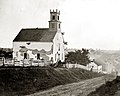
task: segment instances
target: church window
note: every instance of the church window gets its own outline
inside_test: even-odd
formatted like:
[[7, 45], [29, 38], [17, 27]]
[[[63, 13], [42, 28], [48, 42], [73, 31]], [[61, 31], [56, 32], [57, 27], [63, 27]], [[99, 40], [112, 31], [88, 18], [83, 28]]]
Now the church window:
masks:
[[28, 45], [30, 45], [30, 42], [27, 42], [29, 43], [25, 43]]
[[52, 19], [55, 20], [55, 16], [53, 15]]
[[59, 27], [60, 29], [60, 25], [59, 23]]
[[60, 54], [58, 54], [58, 62], [60, 59]]
[[59, 17], [58, 15], [58, 19], [59, 21]]
[[27, 53], [24, 53], [24, 59], [27, 59]]
[[38, 52], [37, 57], [37, 59], [40, 59], [40, 54]]

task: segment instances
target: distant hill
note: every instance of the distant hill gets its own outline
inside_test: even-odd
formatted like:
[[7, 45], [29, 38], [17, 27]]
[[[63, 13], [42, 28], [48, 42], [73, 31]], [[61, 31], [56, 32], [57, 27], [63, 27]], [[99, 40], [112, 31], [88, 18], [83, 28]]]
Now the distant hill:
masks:
[[90, 58], [93, 59], [94, 59], [100, 63], [104, 66], [103, 69], [105, 71], [109, 72], [110, 73], [116, 71], [118, 71], [120, 74], [120, 50], [90, 50]]

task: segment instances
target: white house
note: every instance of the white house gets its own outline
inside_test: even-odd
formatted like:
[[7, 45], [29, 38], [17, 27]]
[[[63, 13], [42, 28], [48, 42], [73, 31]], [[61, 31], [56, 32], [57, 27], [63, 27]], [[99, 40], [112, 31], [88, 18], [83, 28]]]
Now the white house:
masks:
[[102, 73], [102, 64], [101, 64], [95, 60], [93, 59], [94, 60], [90, 63], [86, 65], [88, 66], [86, 66], [88, 70], [90, 70], [94, 72]]
[[64, 42], [63, 33], [61, 31], [61, 23], [59, 19], [60, 19], [60, 10], [59, 12], [56, 8], [55, 12], [54, 9], [52, 12], [50, 9], [50, 15], [49, 28], [33, 28], [21, 29], [21, 30], [18, 34], [13, 41], [13, 58], [14, 58], [22, 63], [24, 59], [33, 60], [44, 60], [45, 63], [49, 63], [51, 62], [55, 63], [60, 60], [63, 62], [65, 58], [64, 53]]

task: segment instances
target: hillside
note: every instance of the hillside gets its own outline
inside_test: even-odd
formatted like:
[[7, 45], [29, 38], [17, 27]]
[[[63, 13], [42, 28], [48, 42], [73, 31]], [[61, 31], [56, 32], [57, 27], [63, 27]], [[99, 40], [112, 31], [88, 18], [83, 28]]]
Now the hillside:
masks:
[[119, 68], [120, 70], [120, 51], [118, 50], [94, 50], [93, 52], [93, 49], [90, 53], [90, 58], [93, 59], [94, 58], [97, 62], [101, 63], [104, 67], [104, 69], [103, 70], [108, 72], [109, 73], [116, 71], [118, 71], [119, 74], [120, 72]]
[[[107, 83], [108, 80], [111, 81], [115, 78], [113, 75], [105, 75], [103, 76], [94, 78], [85, 80], [78, 82], [68, 84], [57, 86], [47, 90], [34, 93], [35, 94], [26, 95], [29, 96], [86, 96], [92, 92], [95, 91], [96, 88], [98, 88], [104, 84], [105, 84], [105, 79]], [[103, 96], [105, 95], [100, 95]]]
[[30, 94], [41, 90], [45, 90], [58, 85], [62, 85], [75, 82], [78, 82], [82, 80], [93, 78], [99, 76], [101, 76], [101, 74], [95, 73], [81, 69], [73, 69], [59, 68], [53, 69], [55, 68], [41, 68], [35, 67], [37, 68], [8, 68], [0, 69], [0, 94], [4, 96], [14, 96], [19, 94], [20, 95]]
[[96, 90], [92, 92], [88, 95], [86, 96], [120, 96], [120, 78], [118, 75], [114, 80], [110, 81], [107, 81], [106, 83], [102, 85], [98, 88], [96, 88]]

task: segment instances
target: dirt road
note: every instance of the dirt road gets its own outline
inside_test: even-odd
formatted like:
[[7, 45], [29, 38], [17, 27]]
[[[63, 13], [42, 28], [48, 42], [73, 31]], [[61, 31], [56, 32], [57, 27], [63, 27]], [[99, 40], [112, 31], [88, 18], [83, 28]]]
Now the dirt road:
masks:
[[86, 96], [91, 92], [93, 91], [100, 86], [106, 82], [106, 81], [115, 79], [115, 77], [111, 76], [101, 76], [103, 77], [99, 77], [91, 79], [90, 79], [75, 83], [68, 84], [66, 85], [62, 85], [52, 88], [48, 90], [36, 93], [29, 95], [26, 96]]

